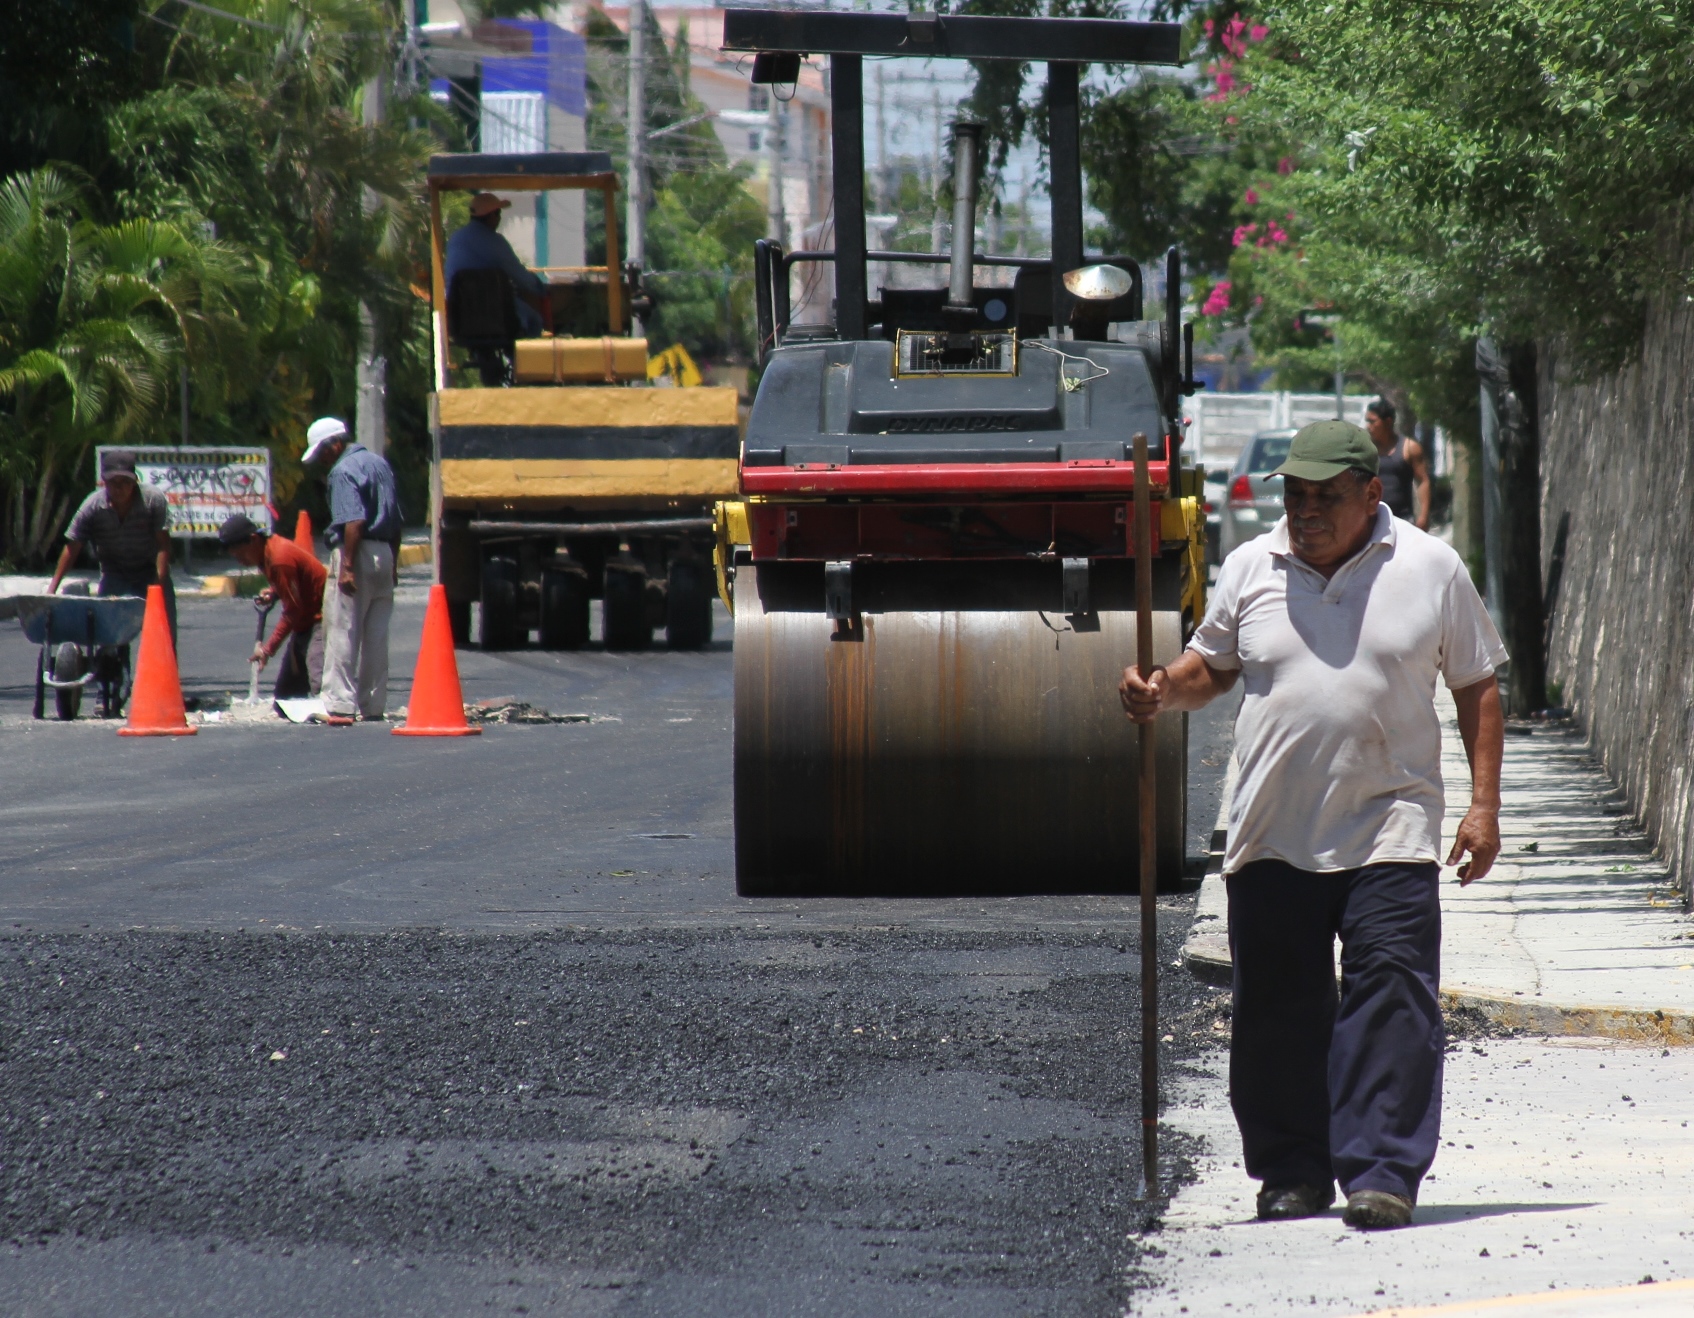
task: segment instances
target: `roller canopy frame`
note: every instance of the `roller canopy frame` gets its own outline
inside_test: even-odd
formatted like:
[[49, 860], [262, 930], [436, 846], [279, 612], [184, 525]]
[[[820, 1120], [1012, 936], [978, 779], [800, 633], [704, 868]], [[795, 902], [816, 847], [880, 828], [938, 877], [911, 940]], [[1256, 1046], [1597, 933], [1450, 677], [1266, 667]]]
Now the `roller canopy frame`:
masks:
[[619, 241], [615, 195], [620, 187], [608, 152], [589, 151], [523, 154], [453, 153], [431, 155], [427, 170], [431, 257], [431, 318], [435, 391], [444, 392], [449, 386], [449, 343], [446, 319], [445, 248], [447, 239], [442, 216], [443, 192], [599, 190], [603, 195], [607, 260], [604, 266], [581, 267], [584, 273], [605, 273], [609, 326], [622, 324], [622, 299], [617, 260]]
[[1040, 62], [1181, 64], [1181, 26], [1177, 24], [1089, 18], [1034, 18], [980, 15], [896, 14], [729, 8], [724, 13], [724, 50]]
[[[1181, 25], [1094, 18], [1045, 18], [923, 13], [902, 14], [731, 8], [724, 10], [723, 50], [758, 54], [827, 55], [830, 61], [832, 175], [836, 222], [836, 329], [842, 339], [863, 340], [868, 330], [867, 254], [864, 216], [863, 63], [865, 56], [1013, 61], [1048, 64], [1052, 263], [1055, 276], [1082, 264], [1085, 247], [1080, 162], [1079, 72], [1086, 63], [1181, 65]], [[1053, 284], [1053, 325], [1066, 325], [1072, 300], [1056, 276]], [[765, 312], [761, 301], [761, 354], [765, 351]]]

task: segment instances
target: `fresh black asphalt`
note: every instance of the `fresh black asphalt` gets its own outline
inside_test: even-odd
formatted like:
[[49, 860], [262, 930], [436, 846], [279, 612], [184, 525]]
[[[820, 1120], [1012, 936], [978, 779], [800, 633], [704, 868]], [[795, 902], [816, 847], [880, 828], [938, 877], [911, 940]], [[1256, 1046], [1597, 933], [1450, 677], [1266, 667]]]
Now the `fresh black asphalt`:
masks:
[[[507, 694], [593, 722], [492, 728], [464, 742], [393, 738], [381, 727], [208, 726], [194, 738], [121, 741], [99, 724], [28, 726], [32, 653], [11, 622], [0, 630], [0, 1141], [0, 1309], [20, 1315], [866, 1314], [1119, 1313], [1157, 1239], [1158, 1203], [1139, 1202], [1138, 937], [1134, 898], [1113, 893], [741, 901], [732, 891], [728, 620], [719, 613], [719, 642], [705, 654], [459, 654], [468, 699]], [[240, 601], [184, 602], [182, 653], [190, 695], [242, 689], [253, 613]], [[1172, 968], [1192, 898], [1160, 901], [1168, 1068], [1215, 1039], [1215, 996]], [[1228, 745], [1228, 710], [1193, 721], [1191, 818], [1196, 852], [1213, 818]], [[394, 619], [396, 677], [409, 676], [422, 603], [408, 599]], [[1180, 1175], [1185, 1149], [1172, 1142], [1166, 1172]]]

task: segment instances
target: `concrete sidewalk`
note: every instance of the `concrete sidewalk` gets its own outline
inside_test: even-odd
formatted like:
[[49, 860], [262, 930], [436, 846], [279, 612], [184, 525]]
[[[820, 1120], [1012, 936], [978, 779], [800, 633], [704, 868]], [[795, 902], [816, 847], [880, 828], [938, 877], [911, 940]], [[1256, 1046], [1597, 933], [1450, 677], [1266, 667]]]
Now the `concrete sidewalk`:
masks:
[[[1455, 1046], [1447, 1057], [1442, 1145], [1409, 1230], [1361, 1234], [1342, 1225], [1339, 1205], [1321, 1217], [1280, 1224], [1254, 1220], [1255, 1183], [1240, 1168], [1240, 1142], [1227, 1099], [1225, 1056], [1220, 1052], [1181, 1082], [1164, 1118], [1168, 1126], [1203, 1139], [1197, 1183], [1180, 1188], [1165, 1219], [1153, 1289], [1135, 1295], [1129, 1311], [1144, 1318], [1297, 1312], [1355, 1316], [1431, 1305], [1438, 1314], [1577, 1318], [1694, 1313], [1694, 1237], [1688, 1208], [1694, 1203], [1694, 1132], [1688, 1125], [1694, 1086], [1694, 1049], [1577, 1038], [1477, 1040]], [[1542, 1308], [1563, 1292], [1558, 1309]]]
[[[1502, 787], [1502, 855], [1488, 877], [1462, 889], [1451, 871], [1443, 871], [1443, 988], [1449, 1007], [1479, 1012], [1501, 1026], [1538, 1033], [1595, 1036], [1694, 1045], [1694, 923], [1687, 920], [1667, 875], [1614, 788], [1590, 755], [1583, 734], [1566, 724], [1516, 727], [1507, 738]], [[1204, 884], [1184, 959], [1192, 971], [1210, 982], [1226, 984], [1230, 974], [1222, 877], [1211, 873]], [[1470, 778], [1450, 696], [1440, 687], [1437, 698], [1444, 725], [1443, 769], [1448, 803], [1444, 850], [1468, 806]]]
[[[1694, 1201], [1694, 1046], [1694, 1005], [1694, 925], [1683, 916], [1666, 874], [1576, 730], [1559, 725], [1517, 729], [1508, 737], [1503, 778], [1502, 857], [1488, 877], [1463, 889], [1443, 871], [1443, 993], [1461, 1038], [1448, 1044], [1442, 1147], [1409, 1231], [1364, 1234], [1343, 1227], [1339, 1212], [1294, 1223], [1259, 1224], [1227, 1093], [1227, 1058], [1220, 1052], [1180, 1081], [1165, 1122], [1201, 1140], [1196, 1183], [1180, 1189], [1166, 1218], [1155, 1288], [1137, 1295], [1130, 1311], [1147, 1318], [1287, 1311], [1353, 1315], [1532, 1315], [1565, 1318], [1694, 1313], [1694, 1235], [1688, 1212]], [[1224, 883], [1215, 872], [1207, 877], [1184, 959], [1203, 979], [1228, 984]], [[1448, 845], [1468, 803], [1470, 779], [1450, 700], [1442, 689]]]

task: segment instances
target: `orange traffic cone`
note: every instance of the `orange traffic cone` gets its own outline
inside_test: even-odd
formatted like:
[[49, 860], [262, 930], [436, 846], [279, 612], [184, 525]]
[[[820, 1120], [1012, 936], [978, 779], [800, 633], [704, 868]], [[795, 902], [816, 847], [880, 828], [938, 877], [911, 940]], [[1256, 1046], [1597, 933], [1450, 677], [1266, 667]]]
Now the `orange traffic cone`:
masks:
[[297, 547], [315, 556], [315, 547], [313, 527], [308, 512], [302, 508], [298, 513], [296, 530], [294, 534], [293, 540]]
[[463, 736], [480, 734], [482, 728], [469, 725], [465, 716], [444, 585], [436, 584], [431, 587], [405, 725], [393, 729], [395, 735], [428, 736]]
[[144, 619], [126, 725], [118, 730], [119, 736], [194, 735], [198, 729], [187, 722], [176, 659], [171, 640], [162, 587], [148, 586]]

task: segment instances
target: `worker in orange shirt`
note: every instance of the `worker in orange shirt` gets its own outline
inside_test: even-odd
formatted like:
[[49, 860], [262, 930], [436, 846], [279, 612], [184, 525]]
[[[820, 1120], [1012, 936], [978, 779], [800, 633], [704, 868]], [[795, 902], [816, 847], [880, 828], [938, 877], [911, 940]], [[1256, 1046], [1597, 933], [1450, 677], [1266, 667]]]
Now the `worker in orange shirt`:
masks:
[[228, 517], [217, 532], [220, 543], [244, 566], [261, 568], [270, 586], [266, 593], [282, 604], [282, 617], [268, 640], [256, 643], [250, 662], [263, 666], [287, 643], [288, 647], [280, 668], [273, 693], [275, 699], [299, 698], [319, 693], [323, 665], [322, 608], [327, 572], [315, 557], [289, 540], [266, 533], [242, 513]]

